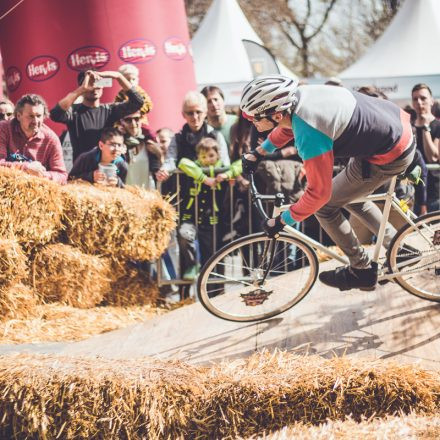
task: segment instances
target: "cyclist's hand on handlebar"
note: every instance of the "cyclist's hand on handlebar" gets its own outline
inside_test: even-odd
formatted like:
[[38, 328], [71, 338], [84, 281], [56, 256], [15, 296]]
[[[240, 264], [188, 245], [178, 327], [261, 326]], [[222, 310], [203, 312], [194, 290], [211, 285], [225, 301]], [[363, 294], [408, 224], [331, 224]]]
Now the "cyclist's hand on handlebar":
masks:
[[243, 174], [247, 175], [255, 173], [258, 167], [259, 161], [261, 160], [262, 156], [262, 155], [255, 150], [253, 150], [248, 153], [244, 154], [242, 157], [242, 166]]
[[285, 225], [285, 224], [281, 218], [281, 216], [277, 216], [277, 217], [269, 219], [269, 220], [263, 222], [263, 228], [266, 234], [271, 238], [276, 238], [280, 235], [279, 234], [283, 229]]

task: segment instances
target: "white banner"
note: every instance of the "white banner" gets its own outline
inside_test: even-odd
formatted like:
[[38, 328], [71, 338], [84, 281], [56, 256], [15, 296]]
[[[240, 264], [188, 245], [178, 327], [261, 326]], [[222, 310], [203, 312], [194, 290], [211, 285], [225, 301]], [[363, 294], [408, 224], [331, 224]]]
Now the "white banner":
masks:
[[438, 75], [417, 76], [405, 77], [371, 78], [357, 78], [353, 79], [347, 78], [342, 78], [343, 85], [348, 88], [355, 90], [363, 86], [372, 85], [376, 87], [386, 94], [389, 99], [395, 101], [411, 101], [411, 91], [414, 85], [421, 83], [425, 83], [431, 88], [434, 98], [440, 98], [440, 74]]

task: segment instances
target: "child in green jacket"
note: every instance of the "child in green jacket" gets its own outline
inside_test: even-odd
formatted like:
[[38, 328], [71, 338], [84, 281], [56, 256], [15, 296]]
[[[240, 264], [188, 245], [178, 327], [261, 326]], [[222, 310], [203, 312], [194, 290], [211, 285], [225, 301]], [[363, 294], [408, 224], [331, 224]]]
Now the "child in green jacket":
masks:
[[196, 162], [186, 158], [181, 159], [177, 167], [193, 180], [190, 185], [182, 185], [181, 224], [178, 231], [183, 279], [194, 279], [197, 274], [197, 263], [196, 240], [198, 237], [200, 252], [200, 262], [202, 266], [213, 253], [219, 242], [219, 211], [224, 197], [225, 187], [222, 183], [238, 176], [242, 173], [241, 160], [237, 160], [228, 167], [224, 167], [220, 159], [219, 148], [216, 140], [210, 137], [205, 137], [196, 145], [197, 158]]

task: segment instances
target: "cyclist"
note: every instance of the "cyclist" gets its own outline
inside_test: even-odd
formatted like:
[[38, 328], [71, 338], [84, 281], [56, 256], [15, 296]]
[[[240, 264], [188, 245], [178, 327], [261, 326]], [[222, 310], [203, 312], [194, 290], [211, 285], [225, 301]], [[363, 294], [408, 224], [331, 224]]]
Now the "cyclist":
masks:
[[[293, 225], [314, 214], [334, 242], [342, 249], [349, 259], [350, 265], [321, 273], [319, 277], [324, 284], [344, 290], [355, 288], [373, 290], [377, 282], [377, 269], [360, 243], [341, 210], [342, 206], [353, 214], [374, 233], [378, 234], [382, 213], [372, 201], [350, 204], [353, 200], [370, 194], [392, 176], [403, 173], [414, 157], [415, 143], [411, 128], [409, 115], [391, 102], [350, 91], [346, 88], [323, 85], [309, 85], [299, 86], [296, 80], [280, 75], [273, 75], [257, 78], [246, 85], [242, 94], [240, 107], [245, 117], [252, 121], [259, 132], [273, 129], [263, 144], [243, 157], [243, 173], [255, 172], [261, 157], [281, 147], [294, 138], [296, 148], [303, 161], [307, 179], [307, 187], [302, 197], [285, 212], [264, 224], [265, 231], [272, 237], [279, 233], [286, 224]], [[350, 158], [347, 167], [333, 178], [334, 158]], [[387, 224], [383, 246], [387, 247], [396, 231], [391, 225]]]

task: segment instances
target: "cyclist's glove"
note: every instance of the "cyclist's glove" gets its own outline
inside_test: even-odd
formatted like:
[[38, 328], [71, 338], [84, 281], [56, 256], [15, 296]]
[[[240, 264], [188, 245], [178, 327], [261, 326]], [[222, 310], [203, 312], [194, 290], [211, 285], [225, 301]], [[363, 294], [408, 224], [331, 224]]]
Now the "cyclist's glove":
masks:
[[276, 238], [278, 237], [280, 232], [284, 229], [285, 224], [281, 222], [281, 216], [274, 217], [275, 223], [273, 226], [269, 226], [268, 223], [269, 220], [263, 222], [262, 226], [266, 234], [271, 238]]
[[[257, 150], [252, 150], [242, 156], [242, 166], [243, 174], [247, 175], [252, 174], [257, 170], [258, 165], [260, 161], [263, 157]], [[252, 154], [256, 159], [255, 160], [251, 160], [244, 157], [248, 154]]]

